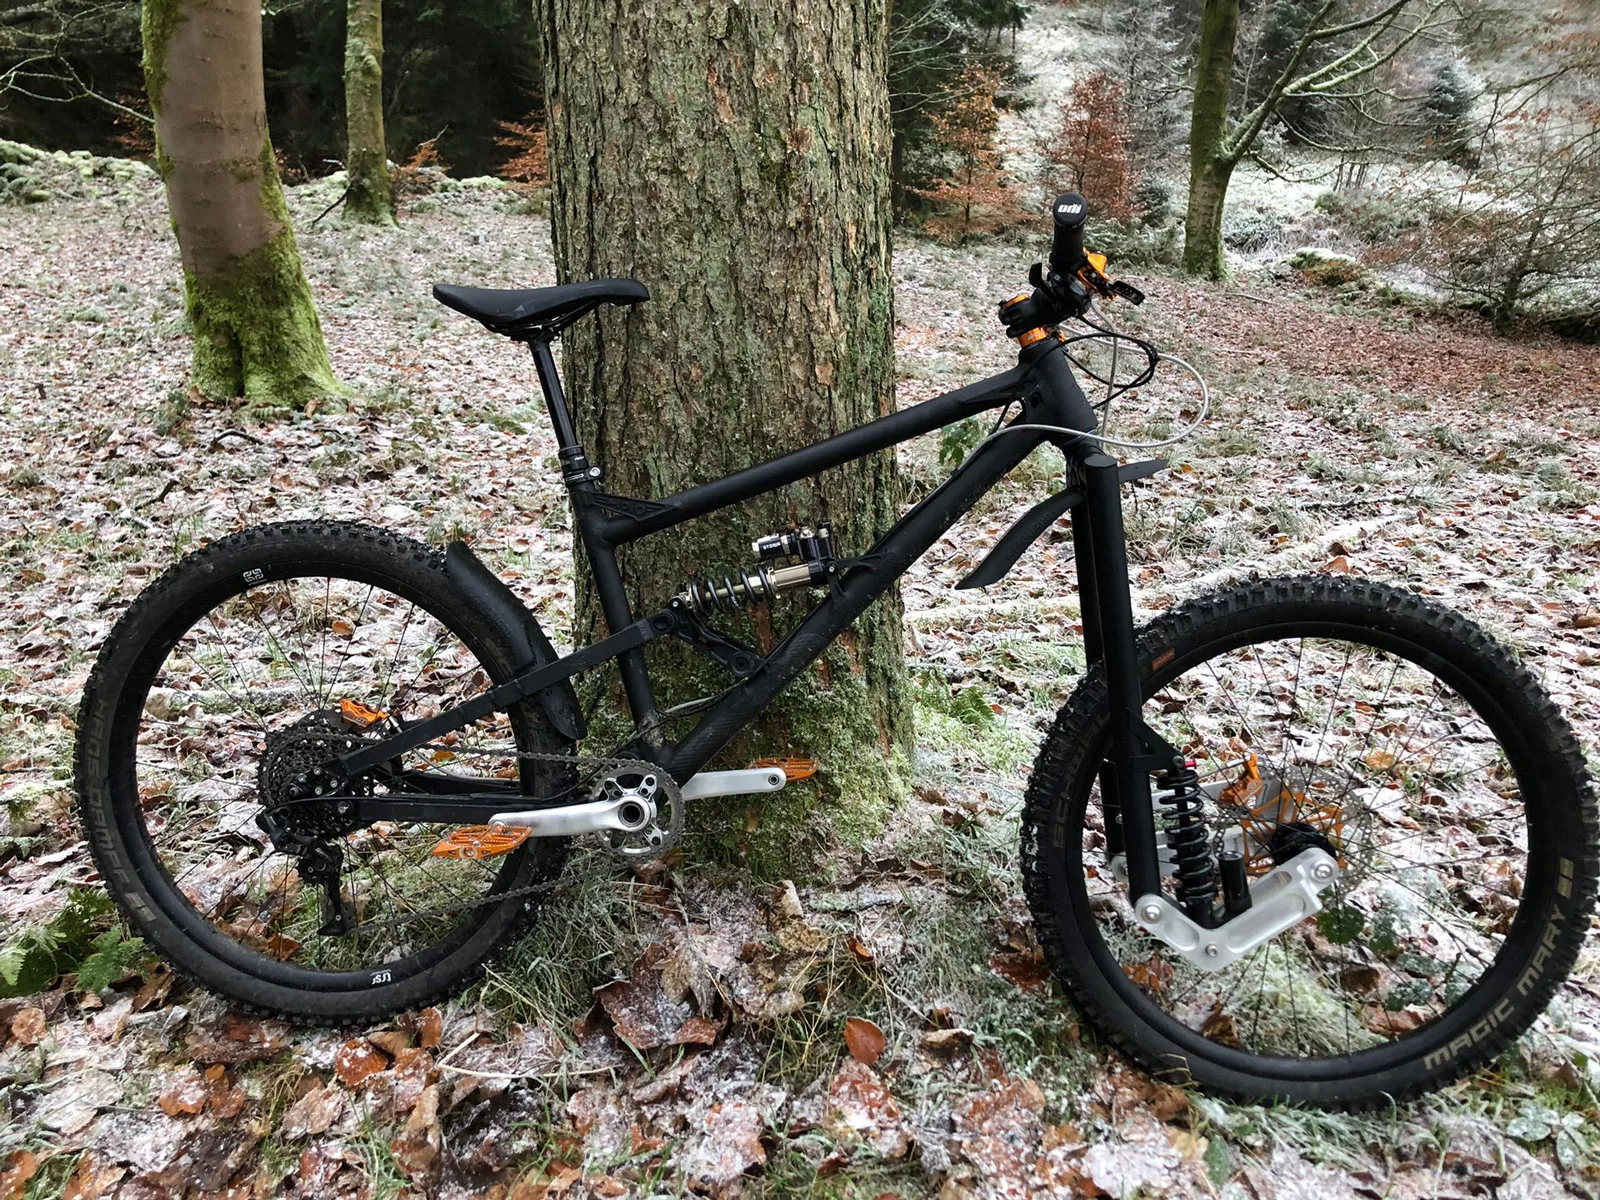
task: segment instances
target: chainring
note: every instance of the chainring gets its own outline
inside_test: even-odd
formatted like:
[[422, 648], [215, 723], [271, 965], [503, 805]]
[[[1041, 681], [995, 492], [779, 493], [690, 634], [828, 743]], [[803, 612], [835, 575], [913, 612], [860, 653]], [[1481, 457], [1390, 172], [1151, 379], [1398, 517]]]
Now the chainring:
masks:
[[659, 765], [643, 761], [624, 760], [598, 781], [591, 795], [596, 800], [615, 800], [632, 797], [646, 806], [651, 815], [647, 824], [632, 832], [610, 831], [605, 838], [608, 850], [631, 864], [651, 860], [667, 854], [680, 840], [684, 826], [684, 803], [678, 785]]

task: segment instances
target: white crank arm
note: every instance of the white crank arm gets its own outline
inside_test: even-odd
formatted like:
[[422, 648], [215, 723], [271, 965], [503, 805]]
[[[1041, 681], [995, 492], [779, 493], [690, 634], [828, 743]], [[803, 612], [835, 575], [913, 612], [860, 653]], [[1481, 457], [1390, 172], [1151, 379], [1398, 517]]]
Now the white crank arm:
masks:
[[[535, 837], [569, 837], [596, 832], [635, 832], [654, 819], [654, 811], [636, 796], [625, 796], [543, 809], [498, 813], [491, 817], [489, 824], [528, 828]], [[739, 770], [699, 772], [680, 788], [682, 800], [721, 796], [767, 793], [779, 790], [788, 782], [785, 773], [779, 768], [755, 768]]]
[[767, 793], [782, 789], [787, 781], [784, 771], [778, 768], [768, 767], [721, 771], [702, 771], [693, 776], [681, 786], [681, 796], [685, 801], [712, 797]]
[[627, 833], [637, 831], [655, 818], [654, 806], [631, 794], [572, 805], [532, 810], [497, 813], [490, 820], [489, 824], [529, 828], [534, 837], [568, 837], [595, 832], [614, 831]]

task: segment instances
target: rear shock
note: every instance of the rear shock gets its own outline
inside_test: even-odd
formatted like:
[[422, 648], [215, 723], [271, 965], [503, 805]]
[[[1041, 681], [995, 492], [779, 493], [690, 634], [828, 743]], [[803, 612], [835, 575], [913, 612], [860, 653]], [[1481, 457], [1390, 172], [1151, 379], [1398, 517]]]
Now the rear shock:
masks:
[[1210, 833], [1202, 810], [1204, 798], [1191, 760], [1182, 767], [1163, 771], [1156, 776], [1157, 787], [1164, 792], [1159, 801], [1168, 809], [1167, 847], [1171, 852], [1177, 879], [1176, 898], [1192, 920], [1205, 927], [1214, 926], [1217, 878]]
[[[815, 530], [804, 528], [766, 536], [752, 543], [752, 548], [761, 561], [753, 571], [742, 570], [732, 575], [694, 579], [685, 583], [677, 599], [700, 616], [733, 612], [775, 599], [783, 592], [826, 585], [834, 569], [834, 548], [830, 526], [823, 524]], [[799, 558], [799, 562], [781, 566], [770, 565], [782, 558]]]

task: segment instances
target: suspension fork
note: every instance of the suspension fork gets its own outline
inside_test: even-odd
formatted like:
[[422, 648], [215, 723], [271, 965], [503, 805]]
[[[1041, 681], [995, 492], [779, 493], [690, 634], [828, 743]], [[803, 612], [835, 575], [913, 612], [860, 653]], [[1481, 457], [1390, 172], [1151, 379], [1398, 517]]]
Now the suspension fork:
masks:
[[[1104, 654], [1094, 549], [1087, 499], [1073, 507], [1070, 516], [1087, 670], [1103, 662]], [[1125, 853], [1125, 841], [1116, 773], [1108, 759], [1099, 770], [1101, 804], [1108, 859]]]
[[1109, 855], [1126, 854], [1130, 896], [1161, 895], [1161, 878], [1151, 797], [1151, 773], [1183, 764], [1181, 755], [1142, 720], [1142, 705], [1117, 461], [1106, 455], [1086, 448], [1075, 455], [1084, 481], [1085, 502], [1073, 510], [1073, 533], [1086, 647], [1090, 663], [1100, 660], [1107, 682], [1111, 751], [1101, 770], [1102, 802]]

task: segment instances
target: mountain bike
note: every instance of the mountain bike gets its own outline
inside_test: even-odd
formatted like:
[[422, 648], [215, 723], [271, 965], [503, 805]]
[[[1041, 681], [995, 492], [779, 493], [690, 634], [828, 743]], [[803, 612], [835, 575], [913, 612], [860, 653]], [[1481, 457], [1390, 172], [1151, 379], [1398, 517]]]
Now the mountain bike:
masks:
[[[1338, 574], [1255, 579], [1188, 602], [1136, 628], [1130, 596], [1121, 492], [1166, 465], [1159, 459], [1123, 463], [1106, 451], [1144, 446], [1109, 436], [1078, 375], [1105, 382], [1107, 403], [1177, 359], [1103, 324], [1101, 301], [1143, 299], [1083, 246], [1087, 206], [1073, 193], [1055, 201], [1053, 247], [997, 315], [1018, 347], [1015, 368], [746, 469], [658, 499], [611, 494], [574, 433], [551, 345], [563, 330], [600, 306], [644, 303], [648, 288], [625, 278], [517, 291], [436, 286], [438, 300], [530, 349], [559, 448], [560, 472], [608, 636], [560, 656], [526, 606], [458, 540], [440, 552], [369, 525], [309, 520], [247, 528], [183, 557], [135, 600], [102, 645], [77, 723], [75, 787], [99, 873], [134, 927], [180, 971], [246, 1007], [302, 1022], [363, 1023], [452, 994], [529, 921], [551, 907], [571, 839], [587, 834], [624, 862], [650, 861], [674, 847], [695, 798], [774, 793], [817, 767], [797, 759], [710, 770], [712, 758], [1007, 473], [1042, 446], [1065, 456], [1065, 484], [1021, 516], [958, 587], [991, 586], [1059, 519], [1069, 517], [1088, 670], [1048, 731], [1028, 781], [1021, 821], [1021, 875], [1043, 951], [1066, 993], [1116, 1047], [1163, 1078], [1238, 1097], [1361, 1106], [1430, 1089], [1494, 1058], [1536, 1018], [1576, 960], [1597, 888], [1597, 807], [1576, 737], [1528, 669], [1469, 620], [1405, 590]], [[979, 414], [997, 414], [995, 431], [868, 548], [837, 546], [827, 524], [773, 532], [741, 569], [692, 582], [642, 615], [629, 605], [616, 548]], [[645, 649], [667, 638], [687, 644], [728, 676], [723, 691], [666, 709], [658, 706]], [[614, 661], [633, 723], [630, 737], [590, 754], [573, 678]], [[789, 594], [812, 602], [768, 652], [715, 628], [715, 616]], [[1139, 368], [1120, 382], [1090, 363], [1089, 345], [1109, 346]]]

